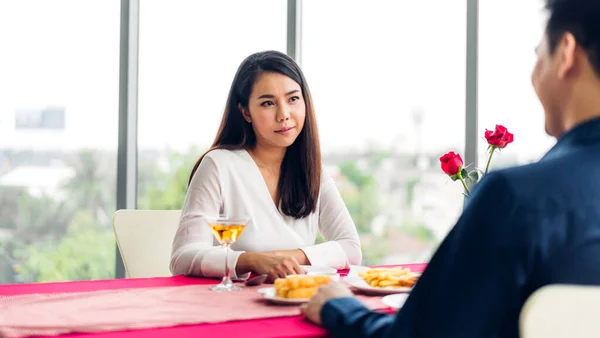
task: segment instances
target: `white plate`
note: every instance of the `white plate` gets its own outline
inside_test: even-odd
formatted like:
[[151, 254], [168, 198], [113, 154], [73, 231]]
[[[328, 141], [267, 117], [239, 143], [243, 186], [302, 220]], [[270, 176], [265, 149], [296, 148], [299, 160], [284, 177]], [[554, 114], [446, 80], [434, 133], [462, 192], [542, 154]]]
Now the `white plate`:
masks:
[[291, 299], [278, 297], [276, 296], [276, 292], [274, 287], [269, 287], [265, 288], [262, 288], [256, 291], [262, 294], [265, 299], [269, 301], [277, 304], [296, 305], [302, 304], [307, 302], [311, 299], [308, 298], [304, 299]]
[[396, 294], [388, 295], [382, 298], [382, 303], [394, 309], [400, 309], [404, 304], [409, 295], [405, 293], [403, 294]]
[[[361, 271], [368, 270], [368, 267], [356, 266], [351, 266], [351, 269], [347, 277], [344, 278], [344, 282], [355, 288], [360, 291], [367, 294], [378, 295], [388, 295], [400, 293], [408, 293], [412, 291], [412, 287], [383, 287], [385, 288], [377, 287], [373, 287], [367, 283], [364, 279], [358, 276], [358, 273]], [[410, 272], [418, 276], [422, 275], [420, 273], [416, 273]]]
[[361, 278], [356, 276], [349, 276], [345, 278], [344, 277], [344, 281], [351, 286], [364, 293], [374, 295], [388, 295], [400, 293], [408, 293], [413, 289], [406, 287], [383, 287], [385, 288], [377, 287], [372, 287], [365, 281]]
[[338, 273], [336, 269], [324, 266], [323, 266], [322, 266], [300, 265], [300, 267], [306, 271], [308, 275], [317, 275], [322, 274], [327, 275], [334, 274]]

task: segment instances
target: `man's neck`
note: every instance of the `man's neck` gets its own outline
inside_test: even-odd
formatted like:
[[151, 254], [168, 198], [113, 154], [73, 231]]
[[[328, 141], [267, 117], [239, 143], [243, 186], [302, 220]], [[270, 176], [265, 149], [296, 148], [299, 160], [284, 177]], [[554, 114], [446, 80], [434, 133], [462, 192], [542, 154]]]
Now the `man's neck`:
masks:
[[569, 104], [564, 110], [562, 125], [563, 132], [566, 132], [583, 123], [592, 119], [600, 117], [600, 83], [598, 86], [590, 87], [574, 91], [574, 95]]

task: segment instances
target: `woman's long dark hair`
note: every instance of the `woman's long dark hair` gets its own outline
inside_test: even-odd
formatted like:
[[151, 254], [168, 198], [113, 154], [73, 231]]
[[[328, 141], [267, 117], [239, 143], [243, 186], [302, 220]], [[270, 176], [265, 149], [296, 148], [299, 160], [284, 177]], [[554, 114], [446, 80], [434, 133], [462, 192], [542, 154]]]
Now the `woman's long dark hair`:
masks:
[[189, 183], [205, 155], [212, 150], [219, 149], [237, 150], [244, 149], [253, 149], [256, 144], [256, 136], [251, 126], [243, 117], [239, 109], [238, 104], [247, 109], [253, 86], [259, 75], [263, 72], [274, 72], [287, 76], [300, 85], [305, 102], [306, 112], [304, 126], [294, 143], [287, 150], [280, 168], [280, 176], [277, 189], [278, 203], [283, 214], [296, 218], [304, 218], [316, 210], [321, 178], [321, 156], [317, 125], [312, 100], [308, 86], [301, 70], [294, 60], [282, 53], [275, 51], [266, 51], [253, 54], [248, 57], [242, 62], [237, 71], [230, 89], [225, 109], [217, 135], [211, 147], [196, 163], [191, 173]]

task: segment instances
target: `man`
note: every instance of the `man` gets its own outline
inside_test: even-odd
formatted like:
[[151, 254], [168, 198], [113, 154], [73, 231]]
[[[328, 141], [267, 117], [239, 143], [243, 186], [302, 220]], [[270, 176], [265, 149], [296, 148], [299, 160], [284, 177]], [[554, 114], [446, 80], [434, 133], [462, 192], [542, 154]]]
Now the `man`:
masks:
[[532, 75], [532, 83], [544, 109], [546, 131], [557, 139], [557, 143], [538, 163], [491, 172], [473, 190], [469, 203], [455, 226], [441, 245], [401, 310], [394, 316], [369, 311], [343, 286], [334, 283], [324, 287], [300, 310], [311, 320], [324, 326], [334, 337], [463, 337], [518, 337], [518, 319], [523, 304], [534, 291], [545, 285], [558, 283], [600, 285], [600, 0], [546, 0], [546, 7], [550, 15], [543, 39], [537, 49], [538, 60]]

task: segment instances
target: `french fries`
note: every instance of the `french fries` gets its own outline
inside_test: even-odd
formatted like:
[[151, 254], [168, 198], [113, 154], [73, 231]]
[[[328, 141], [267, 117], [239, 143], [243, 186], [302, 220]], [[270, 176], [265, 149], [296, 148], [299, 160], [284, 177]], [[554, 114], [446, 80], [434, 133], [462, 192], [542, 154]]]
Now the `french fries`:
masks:
[[359, 277], [363, 278], [370, 286], [379, 288], [390, 287], [413, 287], [418, 279], [418, 275], [411, 273], [410, 269], [399, 267], [393, 268], [374, 268], [359, 272]]
[[292, 299], [300, 299], [311, 298], [316, 292], [319, 287], [332, 281], [331, 277], [327, 276], [306, 276], [297, 276], [285, 278], [279, 278], [275, 280], [274, 285], [277, 297]]

